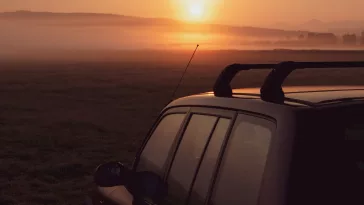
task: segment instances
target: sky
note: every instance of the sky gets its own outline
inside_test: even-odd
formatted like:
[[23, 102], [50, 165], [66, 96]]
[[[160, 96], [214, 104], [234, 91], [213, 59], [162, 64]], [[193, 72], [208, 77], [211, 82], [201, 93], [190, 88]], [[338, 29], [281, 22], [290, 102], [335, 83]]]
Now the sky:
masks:
[[159, 17], [170, 18], [189, 21], [195, 20], [236, 25], [269, 25], [277, 23], [301, 23], [313, 19], [318, 19], [324, 21], [353, 20], [364, 20], [364, 12], [362, 12], [364, 5], [364, 0], [262, 0], [0, 0], [0, 11], [28, 10], [37, 11], [64, 12], [77, 12], [110, 13], [146, 17]]

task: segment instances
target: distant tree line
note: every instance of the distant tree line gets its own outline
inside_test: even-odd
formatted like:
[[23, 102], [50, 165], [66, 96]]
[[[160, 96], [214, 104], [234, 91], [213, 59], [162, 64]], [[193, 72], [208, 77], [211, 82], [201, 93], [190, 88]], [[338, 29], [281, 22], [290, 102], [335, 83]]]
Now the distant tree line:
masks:
[[338, 44], [343, 43], [341, 44], [348, 45], [356, 45], [361, 44], [359, 45], [364, 45], [364, 30], [359, 37], [355, 34], [344, 34], [341, 38], [341, 42], [339, 37], [332, 33], [318, 33], [310, 32], [306, 34], [308, 35], [301, 34], [298, 36], [298, 40], [307, 42], [308, 43], [313, 43], [329, 45]]
[[341, 36], [337, 36], [333, 33], [327, 33], [305, 32], [299, 32], [298, 36], [292, 35], [283, 37], [279, 39], [273, 40], [257, 40], [252, 44], [261, 45], [280, 45], [303, 46], [319, 46], [342, 45], [348, 45], [353, 46], [364, 45], [364, 30], [359, 37], [355, 34], [345, 34]]

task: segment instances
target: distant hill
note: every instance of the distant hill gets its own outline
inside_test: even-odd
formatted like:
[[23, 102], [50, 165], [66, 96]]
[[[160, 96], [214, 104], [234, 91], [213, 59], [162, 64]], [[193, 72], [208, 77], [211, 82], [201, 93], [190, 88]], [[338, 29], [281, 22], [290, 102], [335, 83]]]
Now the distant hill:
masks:
[[310, 20], [297, 25], [292, 25], [285, 23], [281, 23], [277, 24], [277, 28], [284, 29], [293, 29], [293, 30], [297, 29], [314, 31], [319, 32], [331, 32], [336, 34], [353, 33], [360, 34], [363, 30], [364, 32], [364, 21], [350, 21], [352, 20], [334, 21], [326, 22], [316, 19], [312, 19]]
[[161, 18], [147, 18], [112, 14], [92, 13], [62, 13], [42, 12], [20, 11], [8, 12], [0, 13], [0, 20], [14, 21], [40, 24], [44, 25], [73, 26], [122, 26], [157, 27], [159, 29], [163, 29], [167, 31], [183, 31], [206, 32], [224, 34], [238, 36], [236, 35], [255, 37], [269, 37], [273, 38], [277, 37], [281, 38], [286, 37], [298, 36], [299, 34], [306, 33], [305, 31], [289, 30], [266, 28], [240, 26], [236, 26], [213, 24], [197, 24], [187, 23], [171, 19]]
[[[169, 24], [177, 22], [171, 19], [155, 18], [146, 18], [130, 16], [120, 15], [115, 14], [93, 13], [65, 13], [43, 12], [21, 11], [16, 11], [14, 12], [6, 12], [0, 13], [0, 19], [15, 20], [40, 21], [65, 20], [63, 21], [72, 20], [69, 24], [79, 24], [83, 22], [89, 21], [96, 25], [100, 23], [105, 23], [109, 25], [112, 25], [116, 23], [123, 24], [131, 23], [136, 24], [143, 24], [155, 22], [156, 23]], [[103, 20], [109, 20], [104, 22], [96, 21], [92, 21], [96, 19]]]

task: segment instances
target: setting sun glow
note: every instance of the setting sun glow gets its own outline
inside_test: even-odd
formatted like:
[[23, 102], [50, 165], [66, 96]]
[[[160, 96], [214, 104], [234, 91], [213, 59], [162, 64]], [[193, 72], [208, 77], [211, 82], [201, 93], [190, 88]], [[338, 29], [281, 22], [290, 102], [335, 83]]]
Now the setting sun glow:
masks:
[[195, 23], [202, 22], [211, 21], [215, 11], [216, 10], [217, 2], [221, 2], [221, 0], [171, 0], [171, 3], [173, 3], [174, 14], [178, 19], [189, 22], [197, 22]]
[[191, 2], [189, 6], [189, 13], [190, 17], [189, 15], [190, 20], [199, 21], [201, 21], [204, 13], [204, 6], [202, 2]]

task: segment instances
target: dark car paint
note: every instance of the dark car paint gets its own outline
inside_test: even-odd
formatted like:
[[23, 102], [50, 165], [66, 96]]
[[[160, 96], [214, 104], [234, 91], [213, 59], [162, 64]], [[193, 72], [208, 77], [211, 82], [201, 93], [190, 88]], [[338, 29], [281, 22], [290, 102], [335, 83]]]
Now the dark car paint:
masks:
[[[208, 108], [260, 116], [267, 119], [268, 118], [273, 119], [276, 123], [277, 128], [274, 134], [269, 153], [263, 178], [259, 201], [259, 205], [308, 204], [323, 204], [318, 202], [323, 202], [328, 200], [330, 195], [319, 191], [325, 184], [330, 182], [330, 178], [326, 177], [319, 185], [312, 184], [317, 177], [323, 175], [318, 168], [324, 164], [335, 163], [335, 160], [328, 160], [324, 163], [319, 164], [326, 155], [320, 155], [321, 159], [316, 157], [330, 141], [327, 139], [318, 137], [329, 135], [334, 136], [338, 136], [334, 127], [339, 125], [337, 120], [335, 124], [335, 113], [338, 113], [340, 109], [356, 107], [362, 108], [364, 105], [362, 101], [345, 103], [332, 104], [314, 108], [305, 106], [299, 107], [295, 107], [264, 102], [259, 100], [246, 99], [236, 100], [232, 98], [218, 98], [208, 94], [185, 97], [172, 102], [162, 111], [161, 116], [167, 113], [182, 112], [199, 109], [204, 110]], [[160, 120], [160, 116], [156, 123], [150, 131], [139, 151], [134, 162], [133, 169], [137, 169], [138, 159], [150, 135]], [[334, 146], [326, 148], [330, 151], [334, 151]], [[316, 196], [316, 203], [312, 203]], [[321, 93], [315, 91], [315, 95]], [[303, 167], [307, 169], [302, 170]]]

